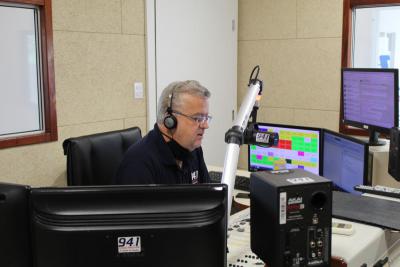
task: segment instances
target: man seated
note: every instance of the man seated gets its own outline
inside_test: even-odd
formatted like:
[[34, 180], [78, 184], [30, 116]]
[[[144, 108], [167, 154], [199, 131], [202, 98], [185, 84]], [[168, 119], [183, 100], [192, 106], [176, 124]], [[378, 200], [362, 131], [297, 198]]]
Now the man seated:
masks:
[[124, 157], [116, 176], [116, 184], [188, 184], [209, 183], [210, 179], [207, 168], [204, 161], [201, 143], [207, 128], [208, 130], [211, 117], [208, 113], [209, 109], [209, 105], [208, 100], [210, 96], [209, 90], [197, 82], [198, 81], [184, 81], [174, 82], [168, 85], [163, 91], [158, 102], [157, 121], [152, 130], [140, 141], [129, 148]]

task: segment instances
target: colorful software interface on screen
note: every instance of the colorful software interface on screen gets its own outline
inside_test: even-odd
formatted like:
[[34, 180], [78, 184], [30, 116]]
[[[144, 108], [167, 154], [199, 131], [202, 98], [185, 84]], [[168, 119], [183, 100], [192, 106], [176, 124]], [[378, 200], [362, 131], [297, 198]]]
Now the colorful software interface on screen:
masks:
[[320, 146], [319, 141], [320, 135], [320, 131], [316, 130], [296, 128], [291, 128], [287, 126], [275, 126], [259, 125], [259, 129], [271, 132], [275, 132], [279, 134], [279, 142], [277, 147], [264, 147], [253, 145], [249, 146], [249, 171], [264, 170], [272, 170], [282, 166], [282, 161], [287, 169], [300, 168], [311, 172], [318, 175], [319, 173], [319, 156]]

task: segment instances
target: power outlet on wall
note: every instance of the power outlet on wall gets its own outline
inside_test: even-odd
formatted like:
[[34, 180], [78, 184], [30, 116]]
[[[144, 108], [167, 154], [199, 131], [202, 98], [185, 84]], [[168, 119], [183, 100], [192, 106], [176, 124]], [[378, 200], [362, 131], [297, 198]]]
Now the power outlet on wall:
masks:
[[135, 82], [134, 85], [134, 98], [136, 99], [140, 99], [144, 98], [143, 85], [143, 83], [139, 82]]

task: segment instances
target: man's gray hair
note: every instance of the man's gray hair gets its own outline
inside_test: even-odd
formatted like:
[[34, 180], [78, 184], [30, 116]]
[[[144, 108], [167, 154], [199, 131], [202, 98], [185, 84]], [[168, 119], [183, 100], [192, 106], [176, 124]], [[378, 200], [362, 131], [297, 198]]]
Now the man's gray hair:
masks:
[[172, 104], [171, 106], [172, 110], [179, 108], [182, 104], [181, 99], [181, 94], [187, 94], [204, 98], [209, 98], [211, 95], [210, 91], [199, 83], [198, 81], [192, 80], [185, 81], [178, 81], [170, 83], [163, 91], [160, 97], [158, 102], [157, 119], [157, 123], [163, 123], [166, 113], [171, 101], [172, 96]]

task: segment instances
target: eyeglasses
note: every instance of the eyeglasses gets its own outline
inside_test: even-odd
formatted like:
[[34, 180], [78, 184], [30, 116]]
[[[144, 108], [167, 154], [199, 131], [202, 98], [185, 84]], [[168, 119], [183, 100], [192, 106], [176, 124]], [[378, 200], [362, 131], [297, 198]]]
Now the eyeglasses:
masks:
[[178, 111], [172, 111], [172, 113], [178, 114], [190, 119], [201, 125], [202, 124], [206, 123], [204, 122], [210, 123], [212, 119], [212, 116], [208, 115], [198, 115], [190, 116], [182, 113]]

